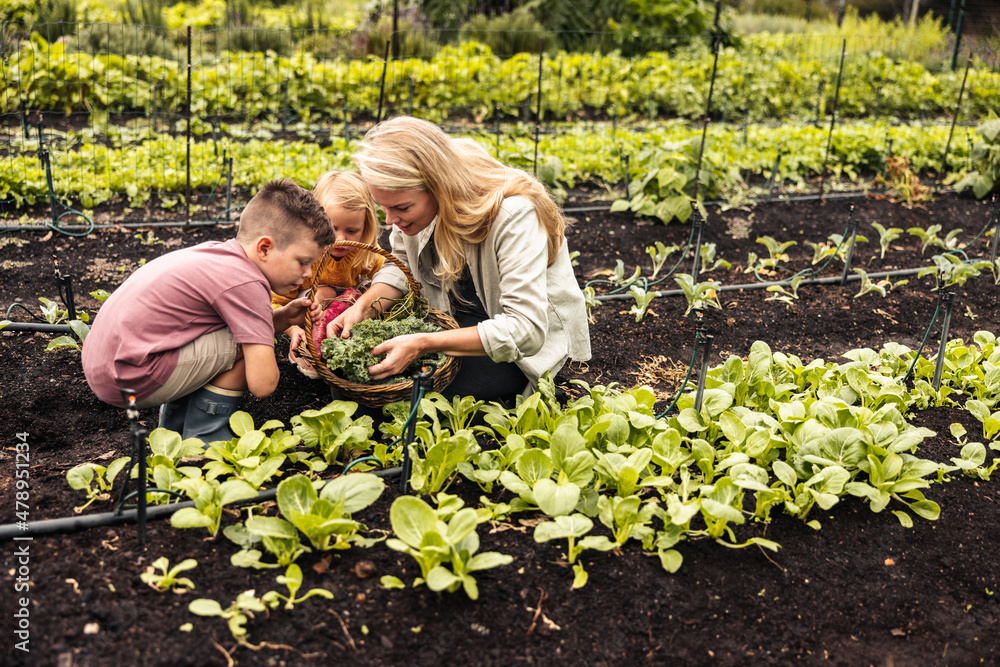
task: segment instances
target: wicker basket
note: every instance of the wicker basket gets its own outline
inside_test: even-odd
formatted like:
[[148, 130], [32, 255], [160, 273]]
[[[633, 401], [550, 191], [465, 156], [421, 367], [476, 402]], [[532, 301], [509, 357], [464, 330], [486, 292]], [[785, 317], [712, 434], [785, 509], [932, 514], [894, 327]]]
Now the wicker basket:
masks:
[[[300, 355], [309, 359], [320, 377], [339, 392], [346, 398], [368, 406], [376, 407], [397, 401], [411, 399], [413, 380], [390, 384], [363, 384], [352, 382], [334, 374], [312, 348], [312, 330], [315, 325], [307, 311], [305, 325], [306, 335], [298, 349]], [[377, 246], [350, 241], [339, 241], [333, 245], [322, 260], [328, 260], [330, 250], [335, 247], [344, 246], [354, 247], [374, 252], [395, 264], [404, 274], [414, 295], [419, 297], [420, 287], [406, 267], [390, 253]], [[457, 357], [446, 356], [446, 362], [433, 374], [433, 391], [441, 391], [453, 380], [460, 366], [460, 361]], [[458, 329], [457, 323], [450, 315], [428, 306], [426, 320], [442, 329]]]

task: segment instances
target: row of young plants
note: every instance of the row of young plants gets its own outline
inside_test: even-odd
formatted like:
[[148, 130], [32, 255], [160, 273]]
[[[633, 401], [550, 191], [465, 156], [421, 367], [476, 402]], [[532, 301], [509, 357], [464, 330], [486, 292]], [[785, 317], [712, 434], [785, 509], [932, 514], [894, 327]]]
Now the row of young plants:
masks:
[[[150, 499], [165, 502], [164, 489], [180, 493], [195, 501], [170, 519], [175, 528], [205, 528], [213, 538], [221, 531], [234, 543], [231, 559], [235, 566], [285, 570], [277, 579], [289, 593], [245, 591], [227, 606], [213, 600], [194, 600], [192, 613], [226, 618], [237, 641], [247, 643], [246, 618], [284, 601], [287, 609], [311, 595], [330, 596], [320, 588], [298, 598], [303, 573], [296, 562], [305, 553], [385, 546], [411, 556], [421, 572], [411, 585], [478, 596], [476, 572], [512, 563], [510, 555], [481, 551], [477, 528], [488, 521], [508, 522], [516, 515], [533, 517], [535, 542], [557, 541], [573, 571], [573, 588], [585, 587], [593, 552], [635, 548], [655, 554], [667, 573], [681, 568], [685, 541], [711, 539], [728, 548], [781, 548], [747, 523], [767, 524], [780, 512], [820, 528], [814, 509], [829, 510], [846, 497], [858, 497], [877, 513], [889, 508], [903, 526], [912, 526], [913, 516], [937, 520], [941, 509], [924, 495], [926, 489], [960, 474], [988, 480], [1000, 459], [989, 461], [988, 448], [1000, 452], [1000, 348], [993, 333], [979, 331], [969, 343], [954, 339], [947, 346], [939, 391], [930, 383], [936, 365], [900, 344], [848, 352], [843, 363], [818, 359], [808, 363], [755, 342], [746, 361], [735, 356], [709, 371], [700, 408], [691, 393], [682, 395], [670, 416], [656, 415], [654, 393], [645, 386], [626, 390], [580, 383], [583, 394], [563, 407], [555, 398], [554, 385], [545, 377], [536, 393], [511, 409], [459, 397], [449, 401], [434, 393], [421, 401], [412, 445], [412, 495], [397, 496], [390, 509], [391, 532], [368, 530], [356, 518], [384, 493], [384, 480], [366, 471], [322, 479], [346, 458], [369, 454], [387, 467], [399, 461], [402, 448], [375, 441], [371, 417], [354, 418], [355, 404], [337, 401], [291, 418], [291, 431], [275, 419], [256, 428], [248, 414], [236, 413], [230, 422], [237, 437], [208, 446], [159, 428], [149, 435]], [[958, 423], [951, 426], [956, 452], [947, 464], [919, 457], [919, 445], [934, 433], [906, 422], [914, 410], [962, 405], [982, 424], [982, 433], [968, 434]], [[93, 495], [107, 494], [127, 462], [120, 458], [106, 468], [89, 462], [68, 472], [70, 484]], [[241, 520], [222, 529], [222, 507], [255, 498], [260, 488], [277, 480], [277, 514], [260, 504], [241, 507]], [[144, 578], [164, 590], [178, 582], [177, 574], [193, 565], [186, 561], [172, 568], [161, 558]], [[400, 439], [411, 406], [401, 402], [385, 408], [392, 420], [379, 427], [385, 440]], [[447, 491], [459, 477], [481, 490], [475, 507]], [[389, 589], [406, 587], [402, 578], [387, 573], [380, 582]], [[911, 387], [901, 381], [913, 366]]]
[[[859, 185], [884, 171], [888, 154], [907, 156], [909, 176], [940, 168], [950, 133], [947, 125], [918, 126], [856, 123], [837, 128], [826, 156], [827, 131], [810, 124], [786, 124], [779, 126], [712, 125], [699, 168], [701, 131], [680, 122], [633, 132], [606, 126], [563, 126], [539, 138], [537, 175], [559, 199], [577, 182], [594, 181], [612, 185], [628, 181], [628, 198], [615, 206], [662, 220], [687, 220], [697, 175], [699, 200], [718, 198], [737, 200], [748, 195], [751, 177], [770, 178], [775, 186], [801, 190], [826, 167], [837, 177]], [[90, 129], [65, 133], [48, 130], [47, 145], [56, 195], [78, 201], [85, 210], [117, 197], [127, 197], [128, 206], [140, 207], [152, 193], [158, 194], [165, 209], [180, 203], [187, 184], [186, 145], [185, 139], [149, 129], [109, 128], [107, 134]], [[294, 128], [303, 138], [296, 141], [276, 141], [270, 132], [223, 124], [215, 131], [203, 121], [195, 126], [202, 139], [190, 145], [191, 187], [204, 192], [225, 184], [226, 169], [223, 156], [232, 158], [232, 182], [235, 187], [255, 187], [275, 176], [285, 176], [302, 183], [313, 183], [324, 170], [349, 168], [353, 144], [342, 136], [329, 136], [329, 144], [322, 147], [315, 141], [316, 127], [303, 124]], [[995, 130], [1000, 121], [989, 120], [977, 128], [958, 129], [948, 151], [949, 183], [975, 172], [1000, 178], [1000, 138]], [[37, 155], [38, 139], [19, 139], [13, 152], [0, 162], [0, 200], [12, 200], [18, 205], [47, 201], [46, 174]], [[497, 134], [469, 134], [506, 164], [535, 171], [534, 139], [526, 126], [516, 126]], [[977, 197], [993, 188], [992, 179], [975, 185]]]
[[[836, 85], [840, 53], [804, 54], [796, 60], [742, 53], [730, 47], [719, 52], [712, 114], [748, 115], [753, 120], [788, 117], [806, 119], [814, 117], [817, 103], [829, 110], [837, 97], [839, 114], [844, 117], [869, 117], [876, 114], [914, 118], [952, 115], [964, 77], [962, 71], [933, 73], [914, 62], [899, 62], [878, 53], [852, 54], [846, 63], [838, 95]], [[304, 51], [288, 58], [272, 53], [226, 52], [217, 59], [203, 53], [191, 68], [191, 113], [197, 116], [277, 117], [290, 111], [306, 122], [321, 118], [340, 120], [345, 111], [375, 117], [379, 104], [383, 64], [380, 59], [321, 59]], [[0, 63], [0, 114], [21, 111], [112, 112], [182, 112], [187, 104], [187, 64], [150, 55], [98, 55], [66, 51], [61, 43], [50, 44], [36, 34], [20, 43], [12, 58]], [[704, 117], [714, 55], [697, 50], [625, 58], [618, 54], [560, 52], [542, 58], [541, 105], [547, 118], [568, 118], [591, 113], [608, 116], [676, 117], [694, 119]], [[503, 60], [478, 41], [443, 47], [430, 59], [409, 58], [391, 61], [386, 74], [383, 104], [437, 121], [453, 116], [483, 120], [497, 114], [518, 117], [538, 87], [539, 57], [524, 52]], [[981, 118], [1000, 105], [1000, 74], [981, 66], [968, 74], [973, 91], [962, 105], [967, 118]]]

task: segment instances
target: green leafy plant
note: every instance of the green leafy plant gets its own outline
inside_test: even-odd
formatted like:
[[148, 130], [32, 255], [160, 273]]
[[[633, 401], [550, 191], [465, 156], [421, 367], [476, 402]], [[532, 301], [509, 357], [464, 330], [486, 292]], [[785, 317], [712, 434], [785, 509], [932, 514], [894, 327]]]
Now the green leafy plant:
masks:
[[67, 481], [70, 487], [76, 490], [86, 491], [88, 500], [84, 505], [73, 509], [78, 514], [96, 500], [110, 500], [110, 493], [115, 479], [129, 461], [130, 457], [121, 457], [114, 460], [106, 467], [93, 463], [85, 463], [74, 467], [67, 472]]
[[657, 295], [652, 291], [648, 292], [637, 285], [630, 286], [629, 294], [634, 298], [635, 302], [630, 309], [630, 313], [636, 316], [636, 322], [641, 322], [647, 312], [649, 305]]
[[721, 258], [716, 258], [716, 243], [703, 243], [700, 248], [700, 256], [701, 260], [700, 269], [700, 273], [709, 272], [721, 267], [727, 269], [731, 268], [731, 263]]
[[995, 110], [990, 110], [988, 119], [977, 128], [977, 134], [980, 139], [974, 146], [970, 157], [974, 169], [955, 184], [956, 191], [961, 192], [971, 187], [976, 197], [980, 200], [996, 189], [996, 184], [1000, 179], [1000, 119], [997, 118]]
[[356, 403], [345, 401], [334, 401], [318, 410], [307, 410], [291, 418], [293, 433], [301, 439], [304, 446], [311, 449], [318, 449], [326, 461], [332, 464], [339, 461], [343, 452], [353, 450], [367, 451], [371, 446], [371, 439], [374, 433], [373, 421], [370, 416], [353, 417], [358, 407]]
[[212, 480], [223, 476], [227, 476], [246, 481], [253, 489], [258, 489], [271, 478], [280, 474], [279, 470], [286, 459], [286, 452], [298, 444], [300, 437], [283, 429], [283, 423], [277, 420], [270, 420], [255, 429], [252, 418], [247, 412], [237, 411], [228, 420], [235, 437], [230, 440], [211, 443], [203, 455], [210, 460], [204, 467], [206, 478]]
[[884, 259], [886, 253], [890, 246], [891, 242], [901, 237], [903, 229], [895, 227], [886, 228], [878, 222], [872, 222], [871, 225], [879, 234], [880, 254], [880, 258]]
[[380, 361], [369, 352], [386, 340], [407, 334], [438, 331], [439, 327], [416, 317], [409, 317], [390, 320], [370, 319], [359, 323], [353, 327], [349, 338], [331, 337], [326, 338], [321, 345], [322, 357], [330, 370], [355, 383], [368, 384], [391, 384], [407, 380], [424, 363], [433, 363], [439, 367], [444, 364], [445, 358], [442, 353], [433, 353], [416, 360], [402, 374], [374, 382], [367, 369]]
[[319, 550], [344, 549], [361, 539], [357, 534], [364, 526], [351, 518], [353, 514], [368, 507], [379, 498], [385, 486], [381, 478], [367, 473], [357, 473], [338, 477], [326, 483], [318, 494], [312, 482], [305, 475], [296, 475], [280, 482], [277, 491], [278, 507], [283, 517], [306, 535], [313, 547]]
[[176, 593], [183, 593], [190, 589], [194, 589], [195, 585], [190, 579], [176, 576], [181, 572], [197, 567], [197, 561], [193, 559], [185, 559], [172, 568], [169, 567], [169, 560], [165, 557], [158, 558], [139, 575], [141, 580], [155, 590], [162, 592], [172, 590]]
[[702, 310], [708, 307], [722, 309], [718, 299], [718, 291], [722, 285], [715, 281], [706, 281], [699, 283], [695, 283], [694, 278], [688, 274], [676, 274], [673, 279], [681, 288], [687, 301], [688, 306], [684, 314], [686, 317], [691, 310]]
[[890, 281], [888, 276], [876, 282], [871, 281], [866, 271], [860, 268], [854, 268], [853, 271], [861, 277], [861, 285], [859, 291], [853, 298], [858, 298], [866, 294], [873, 292], [878, 293], [884, 298], [888, 291], [898, 286], [905, 285], [908, 281], [904, 279], [894, 283]]
[[275, 591], [268, 591], [261, 597], [261, 601], [273, 609], [284, 599], [284, 609], [291, 610], [296, 605], [311, 597], [316, 596], [326, 599], [334, 599], [334, 594], [326, 589], [316, 588], [310, 590], [300, 597], [296, 596], [301, 587], [303, 579], [301, 568], [293, 563], [288, 566], [284, 575], [279, 575], [276, 579], [277, 583], [286, 586], [289, 595], [283, 595]]
[[581, 588], [587, 584], [588, 576], [582, 562], [576, 562], [579, 556], [584, 550], [610, 551], [615, 545], [607, 537], [587, 535], [593, 527], [593, 521], [584, 514], [577, 514], [557, 516], [553, 520], [540, 523], [535, 527], [534, 536], [535, 541], [540, 543], [563, 539], [567, 540], [567, 561], [573, 565], [574, 574], [573, 589]]
[[653, 269], [649, 279], [654, 280], [667, 260], [672, 254], [680, 249], [677, 245], [667, 246], [661, 242], [657, 241], [652, 245], [645, 248], [645, 252], [650, 258], [652, 263]]
[[212, 537], [216, 536], [220, 527], [223, 506], [239, 501], [255, 497], [258, 493], [250, 484], [240, 479], [230, 479], [223, 482], [198, 477], [182, 479], [175, 484], [175, 488], [183, 492], [195, 502], [195, 506], [181, 508], [171, 516], [170, 523], [176, 528], [193, 528], [200, 527], [207, 528]]
[[246, 624], [252, 618], [254, 613], [267, 612], [267, 607], [263, 600], [257, 597], [254, 590], [248, 590], [239, 594], [236, 599], [227, 608], [223, 608], [216, 600], [202, 598], [194, 600], [189, 604], [189, 611], [199, 616], [210, 617], [220, 617], [226, 619], [230, 631], [233, 637], [240, 645], [252, 647], [248, 642]]
[[[455, 509], [455, 502], [443, 508], [439, 506], [437, 511], [421, 499], [410, 496], [402, 496], [394, 501], [390, 511], [390, 518], [393, 530], [397, 537], [387, 540], [388, 547], [414, 557], [421, 570], [421, 576], [414, 581], [414, 587], [424, 583], [432, 590], [455, 592], [461, 587], [470, 599], [477, 600], [479, 592], [473, 573], [509, 564], [513, 560], [511, 556], [495, 552], [477, 553], [480, 543], [475, 527], [490, 516], [484, 517], [471, 508]], [[382, 579], [384, 585], [396, 587], [403, 584], [398, 578], [388, 575]]]
[[805, 277], [803, 274], [796, 274], [789, 281], [789, 291], [780, 285], [772, 285], [767, 287], [766, 291], [775, 293], [764, 300], [768, 301], [780, 301], [784, 303], [790, 308], [795, 300], [799, 298], [797, 292], [799, 286]]
[[921, 254], [923, 254], [927, 247], [932, 245], [947, 250], [953, 250], [958, 247], [957, 236], [964, 230], [960, 229], [955, 229], [948, 233], [944, 239], [940, 238], [938, 235], [942, 228], [941, 224], [932, 224], [925, 229], [918, 227], [911, 227], [906, 230], [910, 235], [917, 236], [921, 241]]
[[933, 274], [935, 281], [935, 289], [939, 290], [951, 286], [962, 286], [971, 278], [980, 275], [982, 269], [989, 269], [990, 263], [986, 260], [980, 260], [967, 263], [957, 256], [949, 252], [932, 256], [933, 266], [922, 268], [917, 274], [918, 278]]

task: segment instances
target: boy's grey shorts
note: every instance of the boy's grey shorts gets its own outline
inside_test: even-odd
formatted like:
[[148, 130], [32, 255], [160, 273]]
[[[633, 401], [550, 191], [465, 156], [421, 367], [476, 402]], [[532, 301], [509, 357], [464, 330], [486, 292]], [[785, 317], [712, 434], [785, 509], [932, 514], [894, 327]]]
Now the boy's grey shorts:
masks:
[[150, 396], [136, 404], [140, 408], [147, 408], [167, 403], [187, 395], [203, 386], [222, 373], [231, 369], [235, 362], [239, 348], [229, 328], [222, 328], [198, 338], [180, 348], [177, 365], [167, 382]]

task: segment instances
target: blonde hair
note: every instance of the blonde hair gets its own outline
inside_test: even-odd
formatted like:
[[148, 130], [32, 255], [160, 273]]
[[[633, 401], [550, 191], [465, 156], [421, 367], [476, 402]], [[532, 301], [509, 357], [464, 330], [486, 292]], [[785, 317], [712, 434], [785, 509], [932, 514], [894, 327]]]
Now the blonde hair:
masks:
[[[376, 246], [379, 233], [375, 204], [365, 183], [359, 175], [351, 172], [328, 171], [321, 175], [313, 191], [316, 198], [324, 208], [332, 221], [331, 208], [335, 206], [354, 212], [362, 211], [365, 215], [364, 228], [359, 242]], [[370, 277], [377, 269], [379, 256], [374, 253], [355, 248], [339, 261], [349, 261], [349, 267]]]
[[465, 267], [464, 247], [478, 245], [486, 239], [505, 198], [520, 195], [530, 200], [547, 235], [548, 266], [552, 266], [562, 245], [566, 220], [541, 183], [521, 170], [508, 167], [494, 159], [473, 140], [453, 139], [429, 121], [404, 116], [381, 122], [368, 132], [353, 159], [367, 185], [389, 191], [427, 191], [438, 205], [438, 220], [434, 236], [439, 265], [435, 271], [445, 290], [453, 290]]

